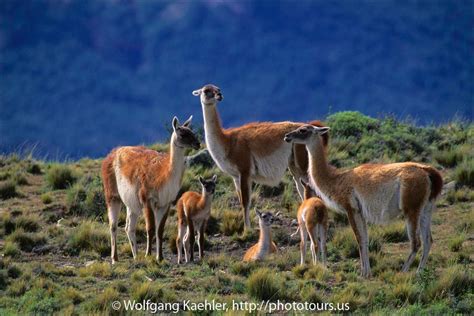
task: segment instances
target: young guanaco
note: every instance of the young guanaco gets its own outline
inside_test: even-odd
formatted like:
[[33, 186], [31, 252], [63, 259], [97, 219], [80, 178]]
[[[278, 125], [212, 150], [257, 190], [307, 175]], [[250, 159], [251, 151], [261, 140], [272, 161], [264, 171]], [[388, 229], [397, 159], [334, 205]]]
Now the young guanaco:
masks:
[[247, 262], [250, 261], [262, 260], [269, 254], [277, 252], [277, 247], [272, 239], [271, 229], [271, 225], [275, 219], [274, 215], [269, 212], [262, 212], [256, 211], [259, 221], [259, 226], [260, 230], [258, 243], [248, 249], [243, 258], [243, 261]]
[[304, 188], [304, 200], [299, 207], [297, 215], [298, 225], [299, 225], [297, 231], [292, 236], [300, 232], [301, 241], [300, 242], [301, 266], [305, 264], [306, 249], [308, 234], [311, 242], [310, 246], [313, 265], [318, 261], [318, 252], [319, 252], [321, 263], [326, 264], [326, 244], [328, 225], [328, 211], [322, 200], [317, 197], [308, 183], [301, 179], [301, 183]]
[[211, 179], [205, 180], [201, 177], [199, 177], [199, 181], [202, 187], [202, 194], [190, 191], [184, 193], [177, 203], [178, 235], [176, 239], [176, 243], [178, 255], [178, 264], [182, 263], [181, 262], [182, 249], [184, 245], [185, 262], [193, 261], [194, 257], [195, 227], [197, 229], [199, 256], [200, 261], [203, 257], [204, 239], [204, 234], [208, 220], [210, 216], [212, 198], [215, 191], [217, 177], [215, 174]]
[[413, 262], [420, 247], [420, 237], [423, 244], [423, 252], [417, 269], [417, 273], [423, 269], [427, 261], [432, 243], [431, 228], [431, 216], [436, 207], [436, 201], [442, 190], [443, 180], [439, 172], [433, 167], [418, 163], [411, 162], [384, 164], [364, 164], [352, 169], [341, 170], [329, 165], [324, 140], [329, 128], [305, 125], [285, 135], [284, 141], [305, 144], [309, 155], [309, 173], [312, 186], [327, 206], [339, 212], [347, 214], [349, 222], [353, 230], [358, 243], [361, 262], [361, 275], [368, 278], [371, 274], [368, 249], [369, 241], [368, 237], [367, 222], [376, 223], [383, 223], [394, 219], [401, 213], [405, 215], [408, 234], [411, 246], [411, 251], [403, 266], [402, 271], [407, 271]]

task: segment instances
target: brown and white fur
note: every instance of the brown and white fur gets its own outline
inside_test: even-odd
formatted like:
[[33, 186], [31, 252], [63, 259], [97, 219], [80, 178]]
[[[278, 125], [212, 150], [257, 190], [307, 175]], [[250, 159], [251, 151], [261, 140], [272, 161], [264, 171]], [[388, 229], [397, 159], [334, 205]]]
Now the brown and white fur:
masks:
[[205, 180], [200, 176], [199, 181], [202, 187], [202, 193], [200, 194], [196, 192], [189, 191], [183, 194], [177, 203], [178, 234], [176, 239], [176, 243], [178, 255], [178, 263], [180, 265], [183, 246], [184, 246], [185, 262], [193, 261], [194, 257], [195, 227], [197, 231], [199, 255], [199, 260], [203, 259], [204, 237], [205, 229], [210, 216], [212, 199], [215, 189], [217, 180], [217, 176], [215, 174], [211, 179]]
[[313, 265], [318, 261], [318, 251], [321, 262], [324, 264], [326, 263], [327, 250], [326, 245], [328, 226], [328, 211], [322, 200], [315, 196], [314, 192], [308, 183], [303, 180], [300, 181], [304, 188], [304, 200], [299, 207], [297, 215], [298, 225], [299, 225], [297, 231], [292, 236], [300, 232], [301, 242], [300, 240], [301, 265], [305, 265], [306, 250], [308, 235], [311, 243], [310, 246]]
[[[246, 230], [251, 226], [249, 213], [250, 207], [251, 186], [253, 182], [274, 186], [280, 182], [287, 168], [289, 168], [294, 178], [300, 196], [303, 200], [303, 189], [299, 181], [301, 178], [307, 179], [308, 160], [305, 146], [288, 144], [282, 140], [285, 134], [305, 124], [302, 123], [288, 122], [274, 123], [270, 122], [250, 123], [237, 128], [223, 129], [220, 118], [217, 112], [217, 103], [223, 100], [222, 93], [218, 87], [209, 84], [200, 89], [193, 91], [193, 95], [200, 97], [203, 112], [205, 135], [207, 147], [213, 159], [221, 170], [229, 174], [233, 179], [244, 215], [244, 223]], [[317, 120], [310, 123], [316, 126], [322, 126]]]
[[340, 170], [329, 165], [327, 161], [326, 152], [321, 135], [325, 135], [330, 128], [305, 125], [286, 135], [284, 141], [305, 144], [309, 154], [309, 172], [311, 183], [317, 194], [322, 198], [326, 205], [339, 212], [346, 213], [359, 245], [362, 276], [367, 277], [371, 275], [368, 250], [368, 241], [367, 223], [381, 223], [394, 219], [401, 213], [405, 214], [408, 234], [411, 246], [411, 251], [402, 269], [407, 272], [412, 263], [420, 246], [420, 234], [423, 245], [423, 253], [417, 271], [421, 271], [426, 264], [432, 243], [431, 230], [431, 215], [435, 208], [435, 200], [440, 194], [443, 183], [440, 173], [435, 169], [429, 166], [412, 162], [385, 164], [364, 164], [356, 168], [345, 170]]
[[140, 146], [131, 146], [115, 148], [102, 162], [102, 175], [109, 220], [111, 239], [111, 250], [112, 264], [118, 260], [117, 254], [116, 235], [119, 214], [122, 202], [126, 205], [127, 211], [126, 224], [125, 228], [131, 247], [134, 260], [137, 256], [136, 227], [138, 216], [143, 212], [145, 216], [147, 235], [147, 244], [146, 255], [151, 255], [151, 244], [153, 236], [153, 229], [155, 229], [157, 258], [159, 260], [163, 259], [162, 248], [162, 240], [164, 228], [170, 205], [175, 199], [180, 188], [185, 166], [185, 151], [187, 147], [199, 148], [200, 144], [196, 136], [189, 127], [192, 116], [180, 127], [178, 120], [175, 116], [172, 121], [173, 131], [171, 138], [169, 153], [159, 153], [153, 150]]
[[259, 220], [259, 226], [260, 230], [258, 243], [248, 249], [243, 258], [243, 262], [253, 261], [257, 261], [264, 260], [269, 254], [277, 252], [277, 247], [273, 241], [271, 231], [271, 226], [275, 218], [273, 214], [269, 212], [260, 212], [256, 210], [257, 215]]

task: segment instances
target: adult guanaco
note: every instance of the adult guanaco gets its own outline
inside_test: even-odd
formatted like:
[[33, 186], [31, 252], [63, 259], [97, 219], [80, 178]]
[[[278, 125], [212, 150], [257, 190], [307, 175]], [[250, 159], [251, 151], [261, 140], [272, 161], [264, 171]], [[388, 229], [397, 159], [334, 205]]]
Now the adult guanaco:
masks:
[[204, 254], [204, 233], [206, 228], [207, 222], [210, 218], [212, 198], [216, 188], [217, 176], [215, 175], [210, 179], [206, 180], [199, 176], [199, 181], [202, 187], [202, 193], [200, 194], [196, 192], [189, 191], [183, 194], [177, 203], [178, 234], [176, 239], [176, 243], [178, 255], [178, 263], [180, 265], [183, 246], [184, 246], [185, 262], [193, 261], [194, 257], [195, 227], [196, 228], [198, 240], [197, 242], [199, 251], [199, 260], [201, 260]]
[[298, 225], [298, 229], [292, 236], [300, 232], [300, 243], [301, 265], [305, 264], [306, 250], [308, 235], [310, 240], [310, 246], [313, 265], [318, 261], [318, 251], [321, 262], [325, 265], [327, 250], [326, 245], [328, 226], [328, 211], [322, 200], [317, 197], [308, 182], [301, 179], [300, 181], [304, 188], [304, 196], [305, 198], [298, 209], [297, 215]]
[[[285, 134], [305, 124], [302, 123], [288, 122], [274, 123], [270, 122], [250, 123], [237, 128], [223, 129], [220, 118], [217, 112], [217, 103], [224, 99], [220, 89], [212, 84], [209, 84], [192, 92], [194, 96], [200, 96], [203, 114], [206, 145], [212, 157], [220, 169], [230, 175], [233, 179], [244, 215], [244, 228], [249, 229], [251, 225], [249, 213], [251, 203], [251, 187], [253, 182], [274, 186], [280, 182], [286, 169], [289, 168], [292, 174], [301, 198], [303, 199], [303, 190], [299, 180], [307, 178], [308, 159], [305, 146], [288, 144], [282, 140]], [[318, 126], [322, 126], [320, 122], [314, 121], [309, 123]]]
[[275, 218], [271, 212], [259, 212], [257, 209], [256, 211], [259, 221], [259, 226], [260, 230], [258, 243], [248, 249], [243, 258], [244, 262], [262, 260], [267, 256], [272, 253], [277, 252], [277, 247], [272, 238], [271, 230], [271, 226]]
[[161, 261], [163, 257], [162, 248], [163, 232], [170, 205], [175, 199], [180, 188], [185, 166], [185, 150], [190, 147], [196, 149], [200, 148], [200, 142], [189, 126], [192, 120], [192, 116], [181, 126], [175, 116], [172, 121], [173, 132], [171, 136], [169, 153], [160, 153], [142, 146], [129, 146], [116, 148], [109, 153], [102, 163], [102, 176], [108, 213], [111, 239], [111, 250], [112, 264], [118, 260], [116, 242], [116, 234], [118, 223], [118, 218], [122, 201], [127, 208], [127, 213], [125, 229], [131, 246], [133, 258], [137, 257], [136, 226], [138, 216], [143, 212], [145, 216], [147, 236], [147, 242], [146, 255], [150, 255], [153, 230], [156, 236], [156, 243], [157, 259]]
[[431, 215], [435, 208], [435, 202], [442, 189], [443, 181], [439, 172], [431, 166], [411, 162], [384, 164], [364, 164], [352, 169], [341, 170], [329, 165], [322, 135], [326, 135], [330, 127], [317, 127], [310, 125], [305, 125], [285, 135], [285, 141], [305, 144], [309, 154], [309, 173], [312, 186], [328, 207], [340, 212], [347, 214], [350, 223], [358, 243], [361, 262], [361, 275], [368, 278], [371, 274], [369, 259], [367, 223], [382, 223], [393, 219], [401, 213], [405, 215], [408, 234], [411, 247], [411, 251], [401, 270], [407, 271], [412, 263], [420, 246], [420, 234], [423, 245], [423, 252], [417, 271], [421, 271], [426, 264], [432, 243], [431, 230]]

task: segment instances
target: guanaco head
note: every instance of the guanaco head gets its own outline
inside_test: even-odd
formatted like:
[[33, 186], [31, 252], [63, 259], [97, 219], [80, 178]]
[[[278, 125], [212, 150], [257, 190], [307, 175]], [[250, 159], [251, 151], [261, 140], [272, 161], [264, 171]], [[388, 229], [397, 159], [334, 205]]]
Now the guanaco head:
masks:
[[308, 144], [314, 140], [321, 140], [320, 136], [328, 132], [330, 128], [328, 127], [321, 127], [310, 125], [304, 125], [293, 131], [288, 133], [284, 136], [284, 140], [289, 143], [293, 142], [294, 143], [304, 144]]
[[191, 123], [192, 119], [192, 114], [187, 121], [180, 125], [177, 117], [174, 117], [172, 121], [173, 132], [176, 136], [174, 141], [176, 146], [183, 148], [190, 147], [194, 149], [200, 149], [200, 143], [195, 133], [189, 127]]
[[208, 105], [212, 105], [223, 100], [223, 96], [220, 90], [221, 89], [216, 86], [211, 84], [206, 85], [200, 89], [195, 90], [192, 92], [194, 96], [200, 96], [201, 102], [203, 104]]
[[307, 182], [301, 178], [300, 179], [300, 183], [303, 185], [304, 189], [304, 198], [305, 200], [315, 196], [315, 192], [314, 191], [308, 182]]
[[199, 177], [199, 181], [207, 194], [213, 194], [215, 191], [217, 181], [217, 177], [216, 175], [212, 175], [214, 176], [210, 179], [204, 179], [201, 177]]
[[265, 226], [269, 227], [273, 223], [275, 219], [274, 215], [270, 212], [261, 212], [257, 210], [256, 209], [256, 213], [259, 219], [259, 222], [260, 226]]

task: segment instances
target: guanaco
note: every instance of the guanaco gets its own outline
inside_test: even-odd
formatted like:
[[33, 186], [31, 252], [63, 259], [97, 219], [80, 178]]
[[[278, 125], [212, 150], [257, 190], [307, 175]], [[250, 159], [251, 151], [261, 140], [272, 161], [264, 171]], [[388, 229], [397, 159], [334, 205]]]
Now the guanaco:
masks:
[[102, 163], [102, 176], [108, 213], [111, 239], [111, 253], [112, 263], [118, 261], [116, 241], [116, 234], [118, 223], [118, 217], [121, 207], [121, 201], [125, 204], [127, 211], [125, 230], [131, 246], [133, 258], [137, 257], [136, 226], [138, 217], [142, 211], [145, 217], [147, 236], [147, 242], [146, 255], [150, 255], [153, 230], [155, 230], [157, 259], [163, 260], [162, 245], [164, 227], [171, 202], [174, 201], [180, 188], [185, 166], [185, 151], [187, 147], [197, 149], [201, 146], [199, 140], [189, 126], [192, 119], [192, 115], [182, 126], [178, 120], [175, 116], [172, 121], [173, 132], [171, 136], [169, 153], [160, 153], [142, 146], [132, 146], [120, 147], [111, 151]]
[[349, 222], [353, 230], [358, 243], [361, 262], [361, 275], [368, 278], [371, 274], [369, 259], [367, 222], [379, 224], [396, 218], [401, 212], [405, 215], [408, 234], [411, 247], [411, 251], [403, 266], [402, 271], [408, 271], [420, 247], [420, 234], [423, 245], [423, 253], [416, 272], [420, 272], [426, 264], [432, 243], [431, 228], [431, 216], [435, 208], [436, 199], [441, 193], [443, 181], [439, 172], [431, 166], [411, 162], [384, 164], [364, 164], [352, 169], [340, 170], [328, 164], [326, 150], [322, 136], [328, 132], [329, 127], [318, 127], [310, 125], [305, 125], [285, 135], [285, 141], [305, 144], [309, 154], [309, 171], [311, 185], [327, 206], [339, 212], [347, 214]]
[[277, 247], [272, 238], [271, 230], [271, 226], [275, 218], [271, 212], [259, 212], [257, 209], [256, 211], [259, 221], [259, 226], [260, 230], [258, 243], [248, 249], [243, 258], [244, 262], [262, 260], [269, 254], [277, 252]]
[[200, 194], [196, 192], [189, 191], [183, 194], [177, 203], [178, 234], [176, 239], [176, 243], [178, 255], [178, 264], [182, 263], [181, 262], [182, 249], [184, 245], [185, 262], [193, 261], [194, 257], [195, 227], [197, 231], [199, 255], [199, 261], [204, 257], [204, 233], [206, 228], [207, 222], [210, 218], [212, 198], [216, 188], [217, 176], [215, 175], [210, 179], [205, 180], [201, 177], [199, 177], [199, 181], [202, 187], [202, 193]]
[[297, 217], [298, 223], [298, 229], [292, 236], [300, 232], [301, 241], [300, 242], [301, 265], [305, 264], [306, 250], [308, 234], [311, 243], [310, 246], [313, 265], [318, 261], [318, 251], [321, 262], [325, 265], [327, 250], [326, 245], [328, 226], [328, 211], [322, 200], [315, 196], [314, 192], [308, 183], [301, 179], [300, 181], [304, 188], [304, 196], [305, 198], [298, 209]]
[[[282, 140], [285, 134], [305, 124], [302, 123], [288, 122], [274, 123], [270, 122], [250, 123], [237, 128], [222, 129], [221, 120], [217, 112], [217, 103], [224, 99], [220, 89], [214, 85], [209, 84], [192, 92], [194, 96], [200, 96], [203, 114], [206, 145], [213, 159], [221, 170], [232, 177], [243, 212], [245, 229], [249, 229], [251, 225], [249, 212], [251, 204], [251, 192], [252, 182], [275, 186], [280, 182], [287, 168], [292, 174], [300, 196], [303, 200], [304, 190], [301, 186], [299, 179], [307, 179], [308, 157], [304, 145], [288, 144]], [[323, 126], [320, 122], [314, 121], [309, 123], [318, 126]]]

